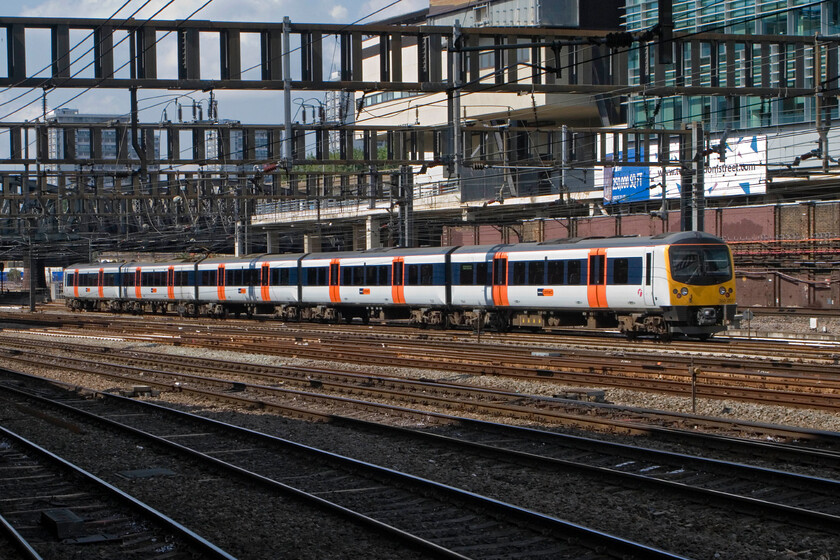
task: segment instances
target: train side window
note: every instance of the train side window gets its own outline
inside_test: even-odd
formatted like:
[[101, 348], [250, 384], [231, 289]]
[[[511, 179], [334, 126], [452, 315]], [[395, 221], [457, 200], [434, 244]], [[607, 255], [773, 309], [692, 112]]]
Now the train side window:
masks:
[[328, 270], [326, 267], [310, 267], [306, 269], [306, 285], [311, 286], [321, 286], [326, 285], [326, 276], [325, 271]]
[[489, 272], [492, 268], [492, 262], [484, 262], [477, 265], [476, 270], [475, 285], [484, 286], [490, 285], [489, 279], [491, 278], [491, 274]]
[[629, 264], [627, 258], [608, 259], [608, 284], [624, 285], [628, 284], [629, 272]]
[[419, 265], [408, 264], [404, 265], [405, 271], [405, 285], [418, 285], [419, 281]]
[[210, 270], [201, 270], [201, 286], [216, 286], [217, 282], [217, 270], [214, 269]]
[[532, 285], [540, 285], [546, 282], [545, 281], [546, 261], [530, 261], [528, 264], [528, 275], [527, 284]]
[[618, 285], [640, 285], [642, 281], [642, 257], [629, 257], [627, 258], [607, 259], [607, 283]]
[[523, 261], [517, 261], [512, 263], [511, 281], [510, 282], [511, 285], [522, 285], [526, 284], [526, 280], [527, 270], [528, 263]]
[[365, 268], [362, 266], [354, 267], [353, 274], [353, 285], [358, 286], [364, 285], [365, 281]]
[[434, 268], [433, 264], [426, 263], [420, 265], [420, 284], [426, 286], [430, 285], [434, 285]]
[[241, 286], [245, 284], [243, 274], [244, 271], [241, 269], [225, 269], [225, 286]]
[[564, 283], [565, 261], [559, 260], [549, 260], [547, 263], [547, 284], [552, 285], [559, 285]]
[[459, 285], [475, 285], [475, 272], [476, 268], [473, 263], [461, 263], [457, 265], [458, 267], [457, 276]]
[[566, 262], [566, 272], [567, 270], [566, 284], [571, 285], [581, 285], [586, 283], [586, 279], [582, 273], [583, 269], [582, 262], [581, 260], [570, 260]]

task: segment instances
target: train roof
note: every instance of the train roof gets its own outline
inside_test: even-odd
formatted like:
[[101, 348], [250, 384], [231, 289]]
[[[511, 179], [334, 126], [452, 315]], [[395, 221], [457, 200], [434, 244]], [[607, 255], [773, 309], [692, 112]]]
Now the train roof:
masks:
[[304, 260], [313, 259], [348, 258], [371, 257], [412, 256], [435, 255], [443, 255], [452, 251], [453, 247], [433, 247], [411, 248], [392, 247], [390, 248], [379, 248], [360, 251], [328, 252], [307, 254]]
[[468, 246], [459, 247], [453, 254], [478, 253], [484, 253], [530, 251], [550, 249], [567, 249], [576, 248], [585, 249], [611, 247], [630, 247], [668, 245], [672, 244], [725, 243], [722, 239], [707, 233], [690, 231], [692, 232], [670, 232], [648, 237], [635, 236], [585, 237], [563, 238], [538, 242]]
[[238, 262], [246, 263], [261, 260], [280, 260], [350, 258], [370, 256], [380, 256], [384, 257], [405, 256], [442, 255], [451, 252], [455, 254], [509, 252], [578, 248], [585, 249], [611, 247], [631, 247], [686, 244], [721, 244], [725, 243], [722, 239], [705, 232], [689, 231], [687, 232], [669, 232], [647, 237], [634, 236], [588, 237], [563, 238], [540, 242], [447, 247], [404, 248], [399, 247], [370, 249], [361, 251], [350, 251], [311, 253], [259, 254], [242, 257], [217, 257], [199, 261], [145, 262], [79, 263], [66, 267], [70, 269], [93, 269], [126, 266], [173, 266], [198, 263], [202, 265]]
[[104, 262], [100, 263], [75, 263], [64, 268], [69, 269], [84, 269], [82, 270], [105, 268], [116, 268], [126, 263], [122, 262]]

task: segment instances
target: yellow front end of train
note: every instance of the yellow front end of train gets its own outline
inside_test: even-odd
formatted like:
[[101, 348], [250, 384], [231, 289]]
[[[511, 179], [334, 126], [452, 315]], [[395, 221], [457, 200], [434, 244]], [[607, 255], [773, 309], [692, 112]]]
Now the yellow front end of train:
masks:
[[732, 256], [728, 246], [723, 243], [700, 243], [696, 244], [676, 244], [666, 247], [665, 255], [667, 264], [668, 306], [664, 306], [664, 316], [672, 331], [692, 336], [704, 337], [723, 330], [734, 318], [736, 310], [736, 286]]

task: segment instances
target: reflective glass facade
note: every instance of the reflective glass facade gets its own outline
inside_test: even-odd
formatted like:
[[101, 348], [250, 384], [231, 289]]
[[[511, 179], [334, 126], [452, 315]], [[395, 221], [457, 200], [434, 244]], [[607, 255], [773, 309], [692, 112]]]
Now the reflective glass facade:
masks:
[[[673, 0], [674, 32], [705, 32], [762, 35], [800, 35], [813, 37], [817, 33], [828, 35], [840, 35], [840, 0], [832, 0], [818, 4], [811, 0]], [[780, 99], [764, 99], [734, 95], [726, 97], [674, 97], [661, 100], [633, 101], [628, 108], [628, 121], [631, 126], [655, 125], [670, 128], [678, 127], [684, 122], [702, 120], [710, 130], [720, 131], [726, 128], [741, 129], [807, 122], [814, 121], [814, 98]], [[628, 31], [637, 32], [649, 29], [658, 23], [658, 0], [626, 0], [625, 24]], [[632, 84], [639, 84], [639, 57], [637, 49], [630, 54], [630, 79]], [[704, 45], [700, 60], [704, 68], [709, 68], [713, 57], [708, 45]], [[674, 70], [670, 69], [665, 76], [667, 84], [673, 83]], [[813, 59], [807, 59], [804, 64], [813, 65]], [[706, 86], [711, 75], [703, 77]]]

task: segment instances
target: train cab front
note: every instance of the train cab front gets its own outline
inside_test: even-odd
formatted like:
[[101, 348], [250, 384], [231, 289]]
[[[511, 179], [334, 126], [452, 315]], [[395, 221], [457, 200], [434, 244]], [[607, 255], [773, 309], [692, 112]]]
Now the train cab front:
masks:
[[678, 334], [705, 339], [717, 332], [724, 331], [735, 317], [736, 307], [734, 268], [731, 253], [728, 247], [722, 243], [672, 245], [668, 247], [668, 281], [670, 305], [663, 307], [663, 317], [671, 334]]

